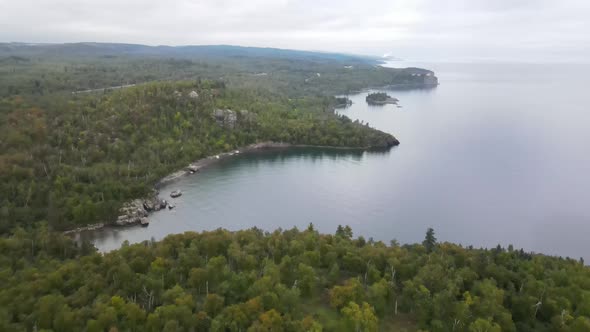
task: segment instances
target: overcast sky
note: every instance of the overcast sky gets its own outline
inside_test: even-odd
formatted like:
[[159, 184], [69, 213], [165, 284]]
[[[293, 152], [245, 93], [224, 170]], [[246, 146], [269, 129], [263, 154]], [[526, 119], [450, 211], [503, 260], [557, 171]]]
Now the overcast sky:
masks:
[[409, 60], [428, 60], [461, 61], [467, 60], [548, 61], [590, 61], [590, 0], [369, 0], [365, 1], [321, 0], [0, 0], [0, 41], [39, 42], [71, 42], [86, 41], [138, 43], [152, 45], [225, 44], [343, 52], [378, 55], [389, 54]]

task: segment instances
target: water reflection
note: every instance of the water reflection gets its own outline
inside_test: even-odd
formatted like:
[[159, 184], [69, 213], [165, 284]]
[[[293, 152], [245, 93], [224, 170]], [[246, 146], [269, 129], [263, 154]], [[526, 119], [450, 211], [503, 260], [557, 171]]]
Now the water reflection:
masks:
[[[205, 226], [201, 222], [193, 223], [194, 219], [217, 219], [219, 214], [212, 206], [229, 197], [221, 193], [228, 190], [235, 193], [239, 188], [246, 191], [241, 200], [252, 199], [251, 194], [259, 194], [260, 187], [264, 187], [269, 182], [277, 184], [278, 181], [272, 181], [268, 178], [282, 178], [281, 173], [291, 169], [297, 172], [308, 172], [304, 168], [313, 168], [315, 164], [323, 167], [327, 165], [350, 164], [361, 165], [364, 158], [387, 158], [392, 149], [379, 149], [366, 151], [354, 149], [337, 149], [313, 147], [295, 147], [286, 149], [271, 149], [254, 151], [233, 156], [208, 166], [197, 175], [184, 177], [160, 188], [160, 196], [168, 199], [169, 192], [180, 188], [184, 193], [182, 197], [170, 201], [176, 205], [176, 209], [159, 211], [150, 216], [151, 226], [108, 227], [98, 230], [81, 232], [78, 236], [79, 239], [93, 242], [101, 251], [116, 249], [127, 240], [132, 243], [161, 238], [168, 234], [192, 230], [213, 229], [221, 226], [232, 229], [232, 223], [207, 222]], [[252, 214], [251, 206], [256, 202], [250, 202], [241, 206], [225, 206], [224, 209], [232, 209], [233, 213], [247, 210]], [[296, 179], [305, 178], [304, 174], [290, 174], [291, 180], [305, 184]], [[260, 216], [253, 215], [252, 221], [246, 227], [256, 226]], [[291, 183], [283, 188], [295, 189], [296, 183]], [[262, 178], [252, 177], [255, 172]], [[209, 202], [203, 205], [198, 202]], [[278, 192], [276, 186], [273, 191]], [[249, 183], [243, 184], [243, 180]], [[282, 197], [288, 198], [288, 194]]]

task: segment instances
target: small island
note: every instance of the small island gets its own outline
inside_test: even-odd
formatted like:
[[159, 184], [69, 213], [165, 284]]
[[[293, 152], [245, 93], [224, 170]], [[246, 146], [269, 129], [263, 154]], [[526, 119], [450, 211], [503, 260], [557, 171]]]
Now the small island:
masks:
[[378, 93], [370, 93], [366, 98], [367, 103], [370, 105], [378, 105], [393, 104], [397, 104], [399, 100], [396, 98], [394, 98], [385, 93], [381, 92], [376, 92]]

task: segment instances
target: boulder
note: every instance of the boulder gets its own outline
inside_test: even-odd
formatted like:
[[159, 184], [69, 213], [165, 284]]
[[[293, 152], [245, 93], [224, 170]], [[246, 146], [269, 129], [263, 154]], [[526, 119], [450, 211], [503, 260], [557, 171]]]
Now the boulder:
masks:
[[195, 165], [190, 165], [187, 167], [187, 171], [192, 172], [190, 173], [195, 173], [199, 171], [199, 167]]
[[161, 199], [154, 195], [153, 197], [146, 198], [143, 202], [143, 206], [144, 208], [147, 212], [158, 211], [161, 209], [166, 207], [165, 204], [162, 208], [162, 204], [166, 202], [162, 200]]
[[193, 99], [197, 99], [199, 96], [197, 92], [193, 90], [194, 91], [191, 91], [188, 95], [189, 97]]

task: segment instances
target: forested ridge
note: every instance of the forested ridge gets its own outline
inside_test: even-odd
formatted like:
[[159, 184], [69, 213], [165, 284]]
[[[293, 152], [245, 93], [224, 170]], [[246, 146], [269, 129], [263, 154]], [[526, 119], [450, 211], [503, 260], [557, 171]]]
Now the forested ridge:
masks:
[[529, 254], [511, 247], [488, 250], [466, 248], [448, 243], [437, 243], [434, 232], [430, 229], [423, 244], [399, 246], [395, 240], [388, 244], [354, 237], [349, 227], [339, 227], [334, 235], [319, 234], [311, 224], [304, 232], [294, 229], [269, 233], [254, 229], [232, 232], [221, 229], [209, 232], [170, 235], [160, 242], [147, 241], [104, 254], [95, 253], [90, 245], [77, 246], [69, 239], [40, 226], [35, 232], [15, 231], [13, 235], [0, 239], [1, 258], [0, 331], [349, 331], [467, 331], [471, 332], [524, 331], [590, 331], [590, 274], [587, 267], [575, 260]]

